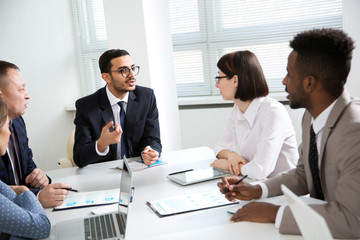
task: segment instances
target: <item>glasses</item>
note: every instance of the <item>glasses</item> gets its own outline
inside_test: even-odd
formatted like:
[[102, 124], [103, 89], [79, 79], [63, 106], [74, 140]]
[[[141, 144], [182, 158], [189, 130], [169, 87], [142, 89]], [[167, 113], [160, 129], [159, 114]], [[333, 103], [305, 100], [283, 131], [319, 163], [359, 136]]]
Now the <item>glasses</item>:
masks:
[[220, 80], [224, 78], [231, 78], [228, 76], [216, 76], [215, 79], [216, 84], [219, 84]]
[[131, 66], [131, 68], [124, 66], [112, 71], [109, 71], [109, 73], [112, 72], [117, 72], [119, 73], [125, 78], [129, 77], [130, 73], [131, 70], [133, 72], [135, 76], [139, 73], [140, 67], [141, 66]]

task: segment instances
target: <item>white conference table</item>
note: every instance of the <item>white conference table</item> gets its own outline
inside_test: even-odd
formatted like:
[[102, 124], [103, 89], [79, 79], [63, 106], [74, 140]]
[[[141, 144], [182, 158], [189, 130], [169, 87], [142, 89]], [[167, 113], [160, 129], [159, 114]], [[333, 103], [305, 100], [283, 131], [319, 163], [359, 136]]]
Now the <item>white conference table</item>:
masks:
[[[202, 238], [211, 239], [302, 239], [302, 236], [286, 235], [280, 234], [273, 224], [243, 222], [233, 223], [229, 221], [231, 215], [227, 213], [227, 209], [233, 208], [233, 205], [198, 211], [160, 218], [147, 206], [145, 202], [173, 196], [210, 191], [219, 189], [216, 184], [219, 180], [214, 180], [187, 186], [181, 186], [165, 178], [169, 173], [189, 169], [198, 169], [207, 167], [215, 158], [213, 151], [206, 147], [195, 148], [165, 153], [160, 158], [168, 164], [134, 172], [132, 184], [135, 188], [134, 198], [129, 209], [126, 239], [130, 240], [149, 239], [198, 239]], [[53, 182], [67, 182], [80, 191], [92, 191], [119, 188], [121, 172], [112, 168], [121, 165], [121, 160], [89, 165], [81, 169], [76, 167], [47, 171]], [[91, 210], [98, 208], [117, 209], [116, 204], [109, 206], [80, 208], [53, 212], [51, 208], [45, 210], [52, 224], [50, 239], [55, 239], [54, 227], [57, 222], [91, 215]]]

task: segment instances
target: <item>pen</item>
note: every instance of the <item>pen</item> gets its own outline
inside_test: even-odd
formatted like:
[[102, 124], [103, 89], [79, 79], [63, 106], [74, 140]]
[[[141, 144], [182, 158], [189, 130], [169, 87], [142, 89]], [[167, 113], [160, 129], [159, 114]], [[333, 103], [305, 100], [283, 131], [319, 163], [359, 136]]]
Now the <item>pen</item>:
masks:
[[135, 187], [131, 187], [131, 191], [130, 200], [130, 204], [133, 200], [134, 192]]
[[63, 188], [66, 190], [74, 192], [78, 192], [78, 190], [71, 188]]
[[[236, 185], [243, 181], [248, 175], [246, 175], [244, 176], [234, 183], [233, 185]], [[230, 190], [228, 188], [224, 190], [224, 193], [228, 192]]]
[[185, 170], [177, 172], [170, 173], [169, 175], [174, 175], [175, 174], [182, 173], [190, 171], [193, 171], [193, 169], [187, 169], [189, 170]]

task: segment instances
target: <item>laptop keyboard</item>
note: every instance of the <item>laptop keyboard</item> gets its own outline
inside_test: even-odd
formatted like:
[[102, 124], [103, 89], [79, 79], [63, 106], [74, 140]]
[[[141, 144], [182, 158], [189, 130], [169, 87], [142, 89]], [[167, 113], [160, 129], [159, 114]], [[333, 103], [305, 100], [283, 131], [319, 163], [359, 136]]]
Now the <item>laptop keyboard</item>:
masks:
[[[93, 240], [110, 239], [115, 238], [113, 239], [118, 239], [116, 236], [115, 224], [113, 219], [112, 214], [105, 214], [107, 215], [93, 216], [95, 217], [86, 218], [84, 219], [85, 239], [86, 240]], [[124, 235], [124, 231], [125, 221], [124, 217], [120, 217], [119, 214], [116, 214], [117, 221], [120, 223], [119, 226], [121, 234], [122, 235]]]

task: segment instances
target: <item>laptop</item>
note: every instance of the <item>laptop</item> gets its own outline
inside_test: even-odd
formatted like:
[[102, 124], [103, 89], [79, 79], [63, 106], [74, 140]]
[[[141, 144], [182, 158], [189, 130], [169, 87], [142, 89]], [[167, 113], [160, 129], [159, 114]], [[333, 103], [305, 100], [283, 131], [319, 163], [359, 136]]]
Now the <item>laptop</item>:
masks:
[[[281, 188], [288, 201], [291, 210], [297, 223], [302, 235], [305, 240], [320, 239], [322, 240], [333, 239], [331, 233], [325, 220], [322, 216], [309, 206], [301, 199], [297, 196], [289, 189], [285, 185], [281, 185]], [[319, 204], [319, 201], [314, 201], [315, 204]]]
[[132, 173], [128, 160], [124, 157], [122, 173], [120, 184], [120, 194], [119, 198], [118, 211], [114, 212], [70, 220], [59, 222], [56, 225], [55, 235], [57, 240], [76, 240], [81, 239], [90, 240], [97, 239], [95, 240], [121, 239], [125, 238], [129, 204], [132, 200], [132, 192], [133, 188], [131, 187]]

